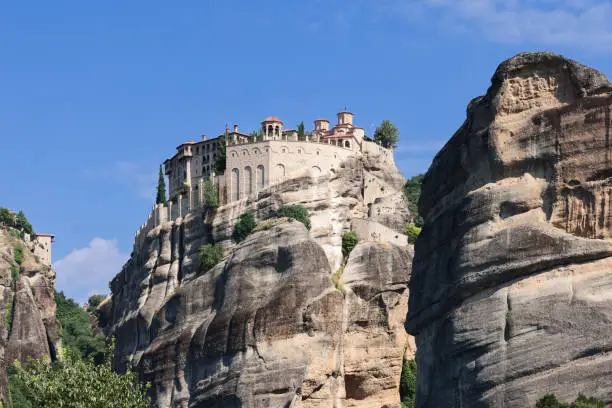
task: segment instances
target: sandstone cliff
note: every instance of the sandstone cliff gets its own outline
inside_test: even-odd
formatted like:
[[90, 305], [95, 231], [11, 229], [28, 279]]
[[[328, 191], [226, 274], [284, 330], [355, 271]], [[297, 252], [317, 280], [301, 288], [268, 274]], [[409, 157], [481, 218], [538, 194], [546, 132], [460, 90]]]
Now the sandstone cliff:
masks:
[[416, 247], [406, 330], [416, 335], [418, 371], [417, 407], [534, 407], [538, 398], [552, 392], [564, 400], [572, 400], [581, 392], [612, 404], [612, 236], [611, 217], [612, 172], [610, 131], [611, 123], [612, 86], [602, 73], [555, 54], [526, 52], [499, 65], [487, 94], [472, 101], [467, 108], [467, 120], [435, 158], [423, 182], [420, 210], [426, 222]]
[[0, 313], [2, 324], [0, 331], [0, 395], [5, 404], [7, 403], [8, 390], [6, 374], [6, 367], [11, 365], [15, 360], [25, 362], [30, 358], [54, 357], [58, 346], [59, 339], [57, 333], [59, 325], [55, 318], [55, 308], [54, 293], [55, 275], [49, 266], [43, 265], [32, 253], [25, 242], [7, 231], [0, 229]]
[[[151, 382], [154, 407], [175, 407], [377, 407], [399, 405], [398, 387], [403, 354], [414, 355], [414, 344], [403, 328], [408, 299], [407, 287], [413, 252], [408, 245], [399, 246], [363, 237], [343, 266], [341, 248], [341, 235], [350, 229], [354, 219], [365, 220], [401, 238], [408, 213], [403, 209], [392, 216], [385, 216], [390, 206], [400, 203], [403, 180], [394, 165], [386, 165], [374, 155], [348, 159], [330, 175], [313, 178], [309, 176], [299, 177], [262, 191], [258, 197], [219, 208], [216, 214], [193, 212], [181, 219], [163, 224], [149, 232], [141, 247], [135, 247], [131, 258], [112, 282], [112, 299], [101, 305], [101, 321], [108, 322], [107, 333], [117, 336], [115, 363], [119, 369], [130, 363], [137, 368], [143, 379]], [[209, 272], [197, 274], [197, 249], [206, 242], [217, 242], [224, 247], [226, 258]], [[238, 246], [230, 239], [236, 217], [246, 211], [252, 212], [261, 223], [257, 230]], [[310, 232], [298, 221], [273, 218], [280, 205], [300, 203], [308, 209], [313, 224]], [[331, 279], [333, 274], [342, 275], [336, 288]], [[369, 217], [376, 204], [382, 209]]]

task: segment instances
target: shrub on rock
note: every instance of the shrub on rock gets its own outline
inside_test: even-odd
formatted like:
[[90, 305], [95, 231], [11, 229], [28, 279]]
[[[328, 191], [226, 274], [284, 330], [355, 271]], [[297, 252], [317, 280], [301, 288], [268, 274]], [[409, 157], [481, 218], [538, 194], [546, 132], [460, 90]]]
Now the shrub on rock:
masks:
[[301, 205], [290, 205], [286, 206], [281, 206], [278, 213], [279, 217], [285, 217], [289, 218], [294, 219], [301, 222], [305, 225], [308, 230], [310, 231], [311, 225], [307, 209]]

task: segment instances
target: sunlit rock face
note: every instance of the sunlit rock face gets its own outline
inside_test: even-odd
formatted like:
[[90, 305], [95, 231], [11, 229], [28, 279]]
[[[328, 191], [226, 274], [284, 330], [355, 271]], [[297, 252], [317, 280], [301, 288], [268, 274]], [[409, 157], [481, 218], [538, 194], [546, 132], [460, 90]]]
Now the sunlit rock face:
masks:
[[[7, 231], [0, 229], [0, 315], [1, 319], [0, 338], [0, 399], [8, 407], [8, 387], [5, 369], [16, 361], [25, 363], [31, 358], [55, 358], [59, 345], [58, 329], [59, 324], [55, 317], [56, 306], [54, 297], [55, 287], [55, 274], [49, 266], [42, 263], [29, 248], [30, 244], [14, 236]], [[19, 266], [15, 259], [15, 247], [22, 247], [22, 262]], [[10, 268], [16, 268], [14, 272]]]
[[420, 208], [426, 224], [416, 244], [407, 323], [407, 332], [416, 335], [418, 371], [417, 407], [532, 407], [543, 394], [554, 393], [562, 400], [573, 400], [580, 392], [612, 403], [612, 267], [611, 216], [612, 170], [610, 141], [612, 86], [602, 73], [552, 53], [523, 53], [499, 65], [486, 95], [475, 99], [468, 105], [466, 121], [435, 158], [424, 180]]
[[[367, 219], [402, 233], [410, 216], [400, 195], [404, 180], [395, 167], [387, 165], [373, 156], [346, 159], [332, 174], [316, 178], [308, 176], [294, 178], [261, 193], [256, 199], [238, 202], [219, 208], [216, 214], [197, 212], [151, 230], [112, 283], [113, 298], [102, 303], [100, 320], [106, 324], [106, 332], [116, 337], [115, 367], [121, 369], [128, 365], [136, 367], [142, 379], [151, 382], [154, 408], [179, 407], [202, 408], [219, 407], [291, 407], [295, 408], [348, 407], [376, 408], [400, 405], [399, 383], [403, 357], [414, 358], [414, 339], [405, 332], [404, 325], [408, 304], [408, 286], [413, 254], [411, 246], [365, 239], [357, 245], [343, 266], [341, 248], [342, 234], [349, 229], [353, 218]], [[224, 248], [225, 259], [209, 271], [201, 274], [197, 271], [198, 247], [214, 241]], [[236, 218], [244, 212], [254, 213], [259, 228], [238, 245], [230, 238]], [[299, 221], [275, 218], [275, 212], [283, 204], [300, 204], [307, 208], [313, 226], [309, 232]], [[396, 214], [389, 214], [388, 208], [402, 206]], [[336, 285], [332, 281], [333, 275], [340, 276]]]

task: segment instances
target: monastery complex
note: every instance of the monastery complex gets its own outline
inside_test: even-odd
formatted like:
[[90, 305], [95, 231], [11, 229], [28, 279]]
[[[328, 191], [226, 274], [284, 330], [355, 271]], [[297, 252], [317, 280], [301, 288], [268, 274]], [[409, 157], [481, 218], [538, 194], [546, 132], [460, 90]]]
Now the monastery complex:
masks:
[[[176, 154], [164, 162], [165, 171], [168, 181], [170, 200], [167, 207], [160, 205], [154, 206], [149, 218], [136, 234], [136, 239], [163, 222], [183, 217], [191, 211], [204, 206], [204, 184], [207, 179], [211, 180], [218, 191], [219, 205], [226, 205], [257, 196], [262, 190], [271, 188], [285, 180], [303, 176], [317, 177], [334, 172], [341, 162], [351, 156], [366, 154], [375, 154], [387, 163], [394, 164], [393, 150], [385, 148], [365, 138], [364, 129], [353, 124], [353, 112], [343, 111], [337, 114], [337, 122], [332, 128], [328, 119], [315, 119], [313, 131], [300, 136], [295, 129], [284, 129], [284, 121], [274, 116], [264, 119], [256, 136], [239, 132], [238, 124], [217, 137], [208, 139], [204, 134], [199, 142], [191, 141], [178, 145]], [[380, 194], [380, 186], [364, 186], [364, 198], [367, 204], [373, 203]], [[224, 147], [226, 152], [224, 173], [215, 171], [217, 161]]]
[[[205, 135], [200, 142], [187, 142], [177, 146], [177, 154], [164, 162], [169, 188], [170, 197], [173, 198], [189, 189], [198, 195], [205, 180], [209, 177], [214, 178], [219, 188], [222, 204], [248, 197], [269, 186], [288, 178], [308, 173], [315, 177], [331, 170], [350, 155], [358, 154], [368, 149], [384, 149], [372, 142], [364, 140], [364, 129], [353, 124], [353, 113], [344, 111], [337, 114], [337, 124], [330, 128], [330, 120], [317, 118], [314, 122], [314, 130], [300, 139], [297, 131], [292, 129], [283, 129], [283, 121], [272, 115], [261, 122], [261, 129], [257, 137], [253, 138], [246, 134], [239, 132], [238, 125], [234, 125], [233, 131], [226, 129], [225, 138], [207, 139]], [[226, 163], [224, 175], [215, 174], [215, 162], [222, 142], [226, 145]], [[389, 152], [388, 156], [392, 160], [393, 154]]]

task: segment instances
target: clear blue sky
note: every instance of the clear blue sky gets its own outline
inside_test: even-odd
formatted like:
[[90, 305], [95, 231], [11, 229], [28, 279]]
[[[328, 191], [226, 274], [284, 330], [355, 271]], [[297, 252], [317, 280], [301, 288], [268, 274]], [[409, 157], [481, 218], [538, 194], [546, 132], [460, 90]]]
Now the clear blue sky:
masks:
[[375, 125], [388, 117], [401, 129], [401, 139], [396, 159], [406, 177], [426, 171], [432, 157], [463, 121], [468, 100], [485, 92], [497, 64], [520, 51], [547, 50], [559, 52], [612, 74], [612, 4], [603, 0], [418, 0], [180, 1], [60, 1], [5, 1], [0, 7], [0, 206], [23, 210], [39, 232], [56, 233], [54, 255], [59, 288], [81, 301], [91, 292], [103, 291], [131, 250], [133, 234], [151, 209], [159, 163], [172, 155], [181, 142], [221, 132], [226, 124], [238, 123], [243, 131], [253, 130], [264, 117], [275, 114], [291, 127], [303, 120], [309, 127], [316, 116], [331, 118], [346, 106], [355, 113], [355, 122], [371, 134]]

